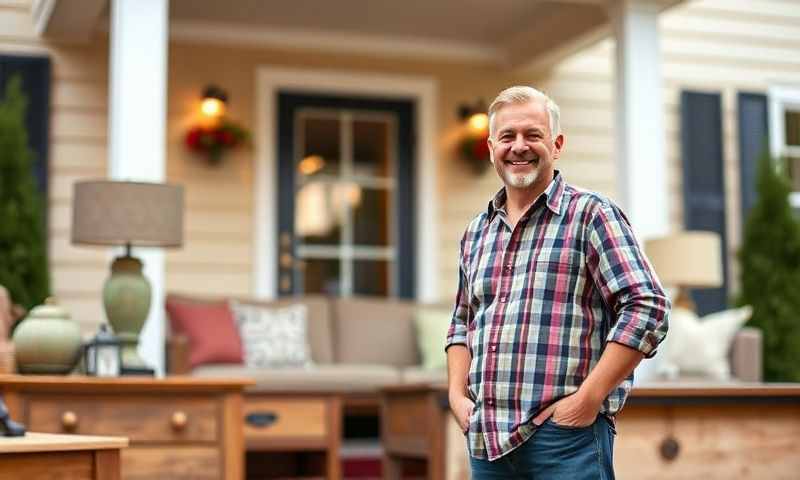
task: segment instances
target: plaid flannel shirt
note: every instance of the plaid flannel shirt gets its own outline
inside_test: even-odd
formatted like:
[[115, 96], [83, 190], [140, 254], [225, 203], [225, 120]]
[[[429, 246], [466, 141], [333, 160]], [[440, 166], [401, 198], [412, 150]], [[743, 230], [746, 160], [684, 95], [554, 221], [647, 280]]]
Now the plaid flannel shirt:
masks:
[[[576, 391], [598, 361], [607, 341], [617, 342], [652, 356], [666, 333], [670, 304], [653, 270], [643, 254], [622, 211], [609, 200], [597, 194], [572, 188], [557, 171], [552, 182], [512, 229], [507, 220], [505, 188], [489, 203], [489, 208], [470, 223], [461, 242], [459, 286], [454, 313], [447, 337], [445, 350], [456, 343], [467, 346], [472, 357], [468, 377], [468, 394], [475, 403], [468, 430], [468, 446], [472, 456], [495, 460], [522, 444], [536, 429], [532, 421], [537, 413], [552, 403]], [[622, 408], [633, 382], [632, 374], [606, 397], [600, 412], [613, 417]]]

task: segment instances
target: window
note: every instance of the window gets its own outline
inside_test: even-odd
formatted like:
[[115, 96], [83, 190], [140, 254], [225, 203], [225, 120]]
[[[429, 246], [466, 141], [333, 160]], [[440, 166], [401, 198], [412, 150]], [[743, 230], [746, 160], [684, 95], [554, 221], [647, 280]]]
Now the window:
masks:
[[786, 163], [786, 169], [793, 191], [790, 195], [790, 203], [796, 210], [800, 211], [800, 86], [794, 88], [784, 87], [772, 87], [769, 92], [770, 146], [771, 154], [777, 158], [783, 158]]

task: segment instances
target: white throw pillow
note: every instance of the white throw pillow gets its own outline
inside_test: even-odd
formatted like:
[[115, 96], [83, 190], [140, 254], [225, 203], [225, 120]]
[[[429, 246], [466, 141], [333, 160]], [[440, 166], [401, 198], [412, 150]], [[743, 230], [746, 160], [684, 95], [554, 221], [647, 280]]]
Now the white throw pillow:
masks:
[[310, 365], [310, 350], [307, 332], [307, 307], [303, 305], [293, 305], [277, 308], [243, 304], [233, 301], [229, 303], [239, 330], [244, 352], [244, 362], [247, 367], [293, 367]]
[[659, 374], [673, 381], [683, 375], [705, 377], [717, 380], [730, 380], [730, 369], [728, 355], [732, 341], [739, 329], [748, 321], [752, 314], [752, 307], [747, 306], [718, 312], [699, 318], [694, 312], [678, 307], [673, 308], [669, 318], [669, 328], [665, 339], [659, 347], [661, 359], [659, 366]]

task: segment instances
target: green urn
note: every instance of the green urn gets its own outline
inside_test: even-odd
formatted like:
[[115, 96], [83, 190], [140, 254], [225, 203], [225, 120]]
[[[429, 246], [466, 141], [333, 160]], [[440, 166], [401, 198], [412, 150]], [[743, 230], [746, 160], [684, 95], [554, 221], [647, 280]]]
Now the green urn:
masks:
[[80, 357], [82, 342], [81, 334], [79, 325], [71, 319], [69, 313], [57, 304], [56, 300], [51, 297], [46, 300], [44, 305], [36, 306], [29, 314], [16, 328], [12, 338], [15, 347], [17, 367], [20, 373], [29, 374], [64, 374], [71, 371]]

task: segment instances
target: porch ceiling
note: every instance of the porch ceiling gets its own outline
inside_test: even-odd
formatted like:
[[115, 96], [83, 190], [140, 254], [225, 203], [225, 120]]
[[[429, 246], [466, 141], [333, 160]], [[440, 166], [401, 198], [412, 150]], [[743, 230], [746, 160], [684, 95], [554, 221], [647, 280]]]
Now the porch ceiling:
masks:
[[[170, 0], [170, 14], [173, 30], [187, 32], [194, 25], [215, 23], [284, 34], [288, 38], [317, 37], [320, 49], [331, 49], [337, 42], [350, 45], [352, 50], [359, 50], [358, 42], [394, 43], [396, 54], [406, 46], [408, 56], [448, 56], [514, 67], [565, 55], [601, 38], [610, 32], [608, 5], [612, 0], [407, 0], [402, 2], [383, 0], [295, 0], [284, 2], [269, 2], [261, 0], [236, 0], [232, 3], [215, 0]], [[667, 8], [684, 0], [634, 0]]]
[[[261, 0], [170, 0], [170, 35], [175, 40], [211, 43], [241, 43], [299, 49], [410, 57], [433, 57], [517, 67], [550, 63], [610, 34], [609, 5], [620, 0], [408, 0], [402, 2], [386, 0], [295, 0], [280, 2]], [[77, 18], [82, 0], [36, 0], [37, 4], [49, 4], [51, 15], [39, 15], [40, 32], [45, 35], [54, 29], [46, 23], [65, 25], [108, 24], [108, 7], [104, 8], [100, 20], [96, 21], [98, 8], [88, 14], [94, 15], [95, 21]], [[665, 9], [685, 0], [624, 0], [634, 3], [647, 3]], [[107, 0], [91, 0], [96, 3], [109, 5]]]

